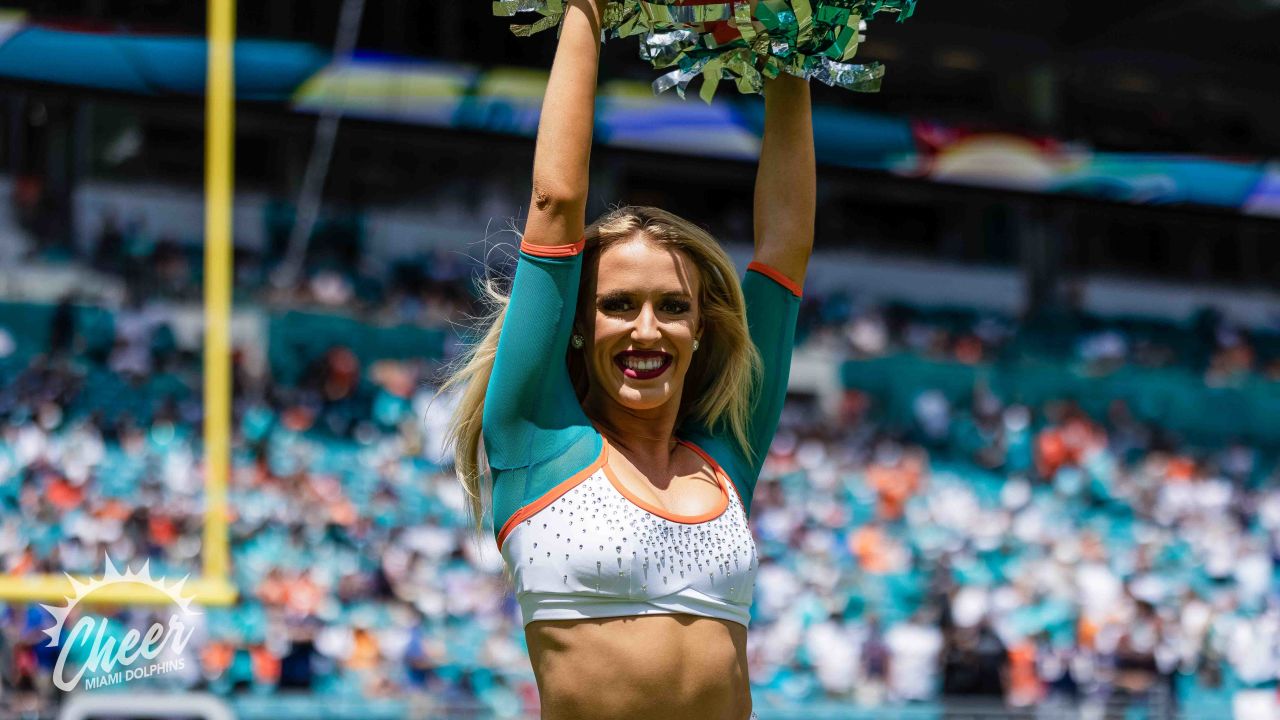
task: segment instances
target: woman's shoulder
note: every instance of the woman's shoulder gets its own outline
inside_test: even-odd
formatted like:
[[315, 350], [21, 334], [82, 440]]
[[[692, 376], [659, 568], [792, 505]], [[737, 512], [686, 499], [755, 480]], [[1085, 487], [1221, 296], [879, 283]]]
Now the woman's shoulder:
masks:
[[730, 479], [738, 487], [740, 494], [745, 488], [754, 484], [754, 478], [749, 476], [752, 471], [752, 467], [738, 445], [729, 438], [713, 434], [696, 425], [682, 428], [678, 438], [712, 460]]
[[549, 426], [539, 423], [529, 422], [518, 428], [509, 428], [501, 430], [486, 428], [486, 443], [490, 467], [494, 470], [502, 470], [559, 465], [556, 461], [572, 458], [594, 457], [602, 448], [599, 434], [588, 424], [573, 422]]

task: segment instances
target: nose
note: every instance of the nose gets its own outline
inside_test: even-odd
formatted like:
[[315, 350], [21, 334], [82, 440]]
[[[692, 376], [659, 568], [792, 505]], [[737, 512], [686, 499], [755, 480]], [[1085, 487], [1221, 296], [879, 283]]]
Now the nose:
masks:
[[639, 343], [655, 342], [661, 339], [658, 320], [651, 304], [646, 302], [640, 309], [633, 327], [632, 338]]

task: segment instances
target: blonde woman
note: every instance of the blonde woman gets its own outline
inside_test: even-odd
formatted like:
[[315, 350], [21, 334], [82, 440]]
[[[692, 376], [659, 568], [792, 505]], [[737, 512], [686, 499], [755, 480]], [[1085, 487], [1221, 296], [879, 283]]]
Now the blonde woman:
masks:
[[458, 471], [478, 520], [491, 502], [497, 540], [515, 585], [545, 720], [592, 719], [747, 720], [752, 714], [746, 651], [750, 606], [758, 560], [747, 522], [752, 493], [783, 404], [801, 290], [812, 245], [816, 184], [808, 86], [789, 76], [767, 82], [765, 134], [755, 190], [755, 255], [743, 280], [715, 239], [691, 223], [656, 208], [622, 207], [584, 228], [603, 0], [569, 0], [543, 106], [534, 164], [532, 198], [509, 298], [500, 296], [489, 330], [446, 386], [465, 387], [451, 430]]

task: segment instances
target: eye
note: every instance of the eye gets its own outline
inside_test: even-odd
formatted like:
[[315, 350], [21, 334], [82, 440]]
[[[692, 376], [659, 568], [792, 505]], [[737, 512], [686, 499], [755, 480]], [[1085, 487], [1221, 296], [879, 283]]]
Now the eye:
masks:
[[673, 314], [682, 314], [688, 312], [691, 306], [689, 302], [681, 300], [668, 300], [663, 305], [664, 311]]
[[611, 297], [603, 300], [600, 304], [600, 308], [606, 312], [622, 312], [630, 309], [630, 302], [622, 298]]

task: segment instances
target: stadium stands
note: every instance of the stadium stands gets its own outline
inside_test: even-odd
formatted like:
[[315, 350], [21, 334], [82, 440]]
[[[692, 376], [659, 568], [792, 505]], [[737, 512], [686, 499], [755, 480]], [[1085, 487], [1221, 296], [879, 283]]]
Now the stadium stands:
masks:
[[[1142, 319], [1021, 320], [960, 307], [860, 306], [839, 295], [810, 295], [802, 317], [804, 348], [823, 348], [843, 358], [840, 417], [818, 421], [801, 395], [788, 407], [759, 488], [752, 521], [762, 557], [749, 655], [760, 710], [826, 701], [929, 709], [940, 697], [989, 696], [1016, 708], [1049, 701], [1214, 712], [1239, 692], [1274, 687], [1278, 676], [1280, 503], [1274, 419], [1280, 407], [1276, 338], [1205, 314], [1184, 328]], [[269, 372], [258, 379], [239, 367], [234, 401], [237, 435], [230, 500], [233, 572], [242, 600], [230, 609], [207, 609], [185, 672], [156, 679], [162, 685], [208, 690], [252, 704], [309, 695], [390, 702], [390, 714], [422, 702], [512, 716], [537, 704], [518, 615], [493, 547], [469, 539], [461, 492], [439, 447], [449, 398], [432, 403], [432, 374], [453, 350], [464, 303], [443, 303], [432, 326], [378, 323], [424, 298], [452, 298], [458, 282], [420, 266], [413, 292], [396, 291], [389, 277], [355, 315], [323, 308], [321, 292], [265, 301]], [[5, 508], [0, 557], [7, 572], [95, 571], [104, 551], [174, 578], [194, 569], [200, 548], [198, 360], [177, 347], [162, 304], [143, 300], [112, 311], [72, 305], [0, 303], [0, 332], [11, 340], [0, 366], [0, 472]], [[37, 607], [7, 605], [1, 623], [13, 651], [6, 689], [49, 699], [46, 615]], [[146, 610], [111, 614], [117, 632], [148, 617]]]

